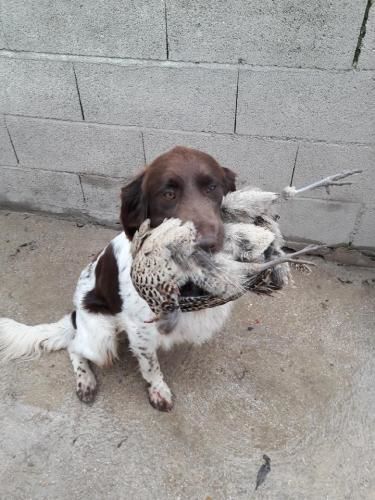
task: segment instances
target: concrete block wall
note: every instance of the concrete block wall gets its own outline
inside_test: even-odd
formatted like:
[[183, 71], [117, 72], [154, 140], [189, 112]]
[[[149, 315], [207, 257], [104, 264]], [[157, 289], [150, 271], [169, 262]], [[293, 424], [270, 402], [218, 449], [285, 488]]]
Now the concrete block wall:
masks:
[[117, 220], [120, 188], [139, 168], [162, 152], [178, 144], [203, 149], [239, 174], [239, 185], [253, 184], [262, 188], [276, 190], [292, 183], [299, 186], [325, 175], [346, 169], [363, 168], [365, 172], [354, 187], [332, 190], [329, 198], [324, 191], [313, 193], [280, 207], [281, 223], [286, 237], [333, 243], [342, 242], [365, 248], [375, 248], [375, 8], [370, 0], [340, 0], [304, 2], [297, 0], [214, 0], [105, 0], [55, 0], [0, 0], [0, 205], [93, 217], [99, 221], [112, 222]]

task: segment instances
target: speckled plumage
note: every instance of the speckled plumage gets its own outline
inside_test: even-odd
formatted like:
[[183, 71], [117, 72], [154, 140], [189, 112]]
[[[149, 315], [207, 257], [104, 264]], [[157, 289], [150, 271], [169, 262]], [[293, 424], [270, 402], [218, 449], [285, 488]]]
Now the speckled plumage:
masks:
[[[287, 255], [282, 250], [283, 238], [278, 224], [271, 211], [272, 205], [279, 200], [288, 200], [305, 191], [323, 187], [328, 191], [331, 186], [351, 185], [351, 182], [338, 182], [362, 171], [352, 170], [333, 175], [298, 189], [292, 186], [287, 186], [279, 193], [263, 191], [257, 188], [248, 188], [228, 193], [223, 199], [221, 208], [225, 231], [223, 250], [213, 255], [209, 255], [195, 245], [196, 233], [192, 223], [183, 223], [177, 219], [169, 219], [153, 230], [148, 220], [144, 222], [135, 235], [131, 247], [133, 259], [131, 275], [135, 288], [159, 319], [164, 315], [178, 310], [185, 311], [193, 311], [218, 306], [237, 299], [247, 291], [269, 294], [287, 284], [290, 279], [290, 268], [288, 262], [295, 262], [294, 257], [313, 251], [319, 247], [309, 246], [297, 252]], [[201, 294], [192, 296], [181, 293], [181, 288], [188, 283], [192, 283], [201, 290]]]
[[[196, 246], [196, 231], [192, 223], [183, 223], [177, 219], [168, 219], [155, 229], [150, 229], [149, 221], [144, 222], [135, 236], [132, 243], [133, 264], [131, 273], [134, 284], [138, 292], [147, 302], [155, 314], [168, 313], [176, 310], [189, 311], [220, 305], [239, 297], [249, 289], [261, 293], [269, 293], [273, 289], [282, 288], [289, 280], [289, 267], [287, 263], [276, 264], [274, 269], [260, 270], [259, 264], [282, 254], [282, 238], [278, 225], [269, 213], [270, 206], [275, 197], [274, 193], [266, 193], [253, 188], [232, 193], [224, 198], [222, 209], [225, 232], [223, 250], [211, 256]], [[204, 291], [200, 296], [185, 296], [180, 294], [181, 288], [189, 281]]]

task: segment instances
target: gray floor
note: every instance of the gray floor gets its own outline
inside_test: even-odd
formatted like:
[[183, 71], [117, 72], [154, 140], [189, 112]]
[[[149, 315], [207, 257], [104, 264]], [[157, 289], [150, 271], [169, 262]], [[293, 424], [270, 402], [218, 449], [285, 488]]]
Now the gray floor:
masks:
[[[310, 276], [295, 272], [295, 286], [272, 298], [248, 296], [237, 303], [234, 315], [224, 331], [210, 343], [200, 348], [185, 346], [161, 355], [161, 362], [166, 378], [177, 397], [175, 408], [171, 414], [158, 413], [148, 404], [144, 384], [126, 347], [121, 360], [111, 369], [97, 371], [101, 387], [97, 400], [91, 408], [79, 402], [74, 393], [73, 375], [65, 352], [49, 354], [37, 361], [9, 364], [0, 368], [0, 497], [5, 499], [213, 499], [375, 499], [375, 389], [374, 334], [375, 312], [375, 270], [346, 267], [316, 259], [318, 266]], [[92, 226], [77, 227], [76, 223], [52, 218], [2, 211], [0, 215], [0, 316], [8, 316], [31, 324], [56, 319], [70, 310], [71, 298], [77, 276], [89, 258], [115, 234], [109, 229]], [[255, 494], [255, 480], [264, 452], [270, 456], [272, 470]]]

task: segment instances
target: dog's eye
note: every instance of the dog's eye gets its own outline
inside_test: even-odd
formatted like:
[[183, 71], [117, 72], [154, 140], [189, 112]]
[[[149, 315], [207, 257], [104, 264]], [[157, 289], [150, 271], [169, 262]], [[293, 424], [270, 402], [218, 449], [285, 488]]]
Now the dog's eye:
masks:
[[206, 192], [211, 192], [215, 190], [216, 190], [217, 186], [216, 184], [212, 183], [208, 185], [206, 189], [208, 191]]
[[176, 194], [175, 191], [171, 190], [167, 190], [163, 192], [163, 197], [168, 200], [170, 201], [175, 199], [176, 198]]

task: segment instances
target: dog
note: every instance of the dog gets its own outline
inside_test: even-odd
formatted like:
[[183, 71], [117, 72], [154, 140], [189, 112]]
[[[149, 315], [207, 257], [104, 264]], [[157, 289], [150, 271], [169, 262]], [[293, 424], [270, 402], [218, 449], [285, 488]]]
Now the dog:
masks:
[[167, 218], [175, 217], [185, 221], [193, 222], [197, 230], [197, 243], [202, 249], [213, 253], [219, 251], [223, 244], [224, 231], [220, 208], [223, 196], [236, 188], [234, 171], [222, 166], [211, 156], [201, 151], [178, 146], [157, 158], [121, 190], [121, 210], [120, 214], [123, 230], [81, 273], [74, 296], [74, 311], [56, 323], [33, 326], [27, 326], [6, 318], [0, 318], [0, 357], [5, 360], [32, 357], [42, 352], [63, 349], [68, 351], [76, 378], [76, 392], [81, 401], [89, 403], [94, 400], [97, 390], [96, 378], [90, 367], [90, 362], [100, 366], [109, 366], [117, 357], [118, 340], [120, 335], [126, 332], [131, 350], [138, 360], [141, 373], [148, 385], [148, 394], [151, 405], [161, 411], [170, 411], [173, 406], [173, 397], [160, 369], [157, 354], [159, 348], [170, 349], [174, 344], [185, 342], [201, 344], [222, 328], [233, 306], [229, 303], [210, 309], [180, 314], [174, 329], [168, 335], [159, 330], [157, 323], [151, 322], [153, 314], [147, 303], [136, 292], [130, 276], [131, 262], [130, 243], [135, 233], [144, 220], [150, 218], [151, 227], [156, 227]]

